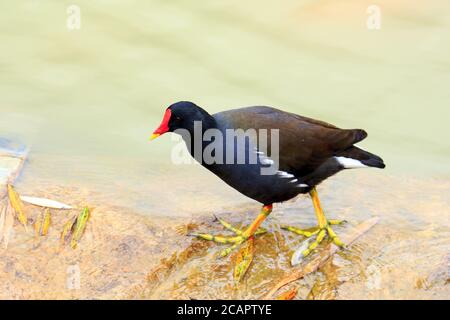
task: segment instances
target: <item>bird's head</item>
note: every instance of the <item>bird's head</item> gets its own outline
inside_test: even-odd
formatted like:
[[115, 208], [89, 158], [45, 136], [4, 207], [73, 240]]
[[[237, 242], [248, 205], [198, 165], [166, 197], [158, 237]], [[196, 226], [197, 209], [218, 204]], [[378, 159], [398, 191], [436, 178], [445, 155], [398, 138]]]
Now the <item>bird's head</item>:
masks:
[[162, 121], [160, 125], [153, 133], [150, 140], [152, 140], [163, 134], [167, 132], [173, 132], [178, 129], [187, 129], [188, 131], [193, 132], [194, 124], [195, 121], [200, 121], [203, 123], [211, 120], [212, 117], [204, 110], [195, 104], [191, 102], [187, 101], [180, 101], [169, 106], [166, 110]]

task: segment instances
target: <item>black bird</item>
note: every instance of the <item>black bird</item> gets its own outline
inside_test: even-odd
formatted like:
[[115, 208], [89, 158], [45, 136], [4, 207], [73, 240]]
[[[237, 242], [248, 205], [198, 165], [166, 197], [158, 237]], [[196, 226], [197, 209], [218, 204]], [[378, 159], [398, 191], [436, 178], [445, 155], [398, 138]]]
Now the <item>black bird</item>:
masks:
[[[367, 138], [367, 133], [360, 129], [341, 129], [325, 122], [282, 111], [271, 107], [263, 106], [246, 107], [217, 113], [212, 115], [192, 102], [182, 101], [171, 105], [166, 110], [161, 124], [154, 132], [151, 139], [170, 131], [181, 134], [192, 156], [205, 167], [239, 192], [263, 204], [261, 212], [256, 219], [245, 231], [237, 230], [223, 220], [219, 220], [225, 227], [235, 232], [237, 236], [229, 237], [222, 237], [205, 234], [196, 234], [201, 238], [234, 245], [221, 252], [224, 256], [233, 249], [254, 235], [263, 232], [258, 229], [260, 225], [271, 212], [273, 203], [283, 202], [304, 193], [308, 193], [312, 199], [319, 226], [312, 230], [307, 231], [293, 227], [284, 228], [306, 237], [317, 235], [316, 239], [302, 254], [306, 257], [327, 235], [338, 246], [344, 246], [332, 229], [330, 225], [341, 224], [339, 220], [327, 220], [322, 210], [316, 189], [317, 185], [329, 177], [344, 169], [367, 167], [385, 168], [385, 164], [381, 158], [353, 145]], [[210, 159], [205, 159], [205, 154], [210, 154]]]

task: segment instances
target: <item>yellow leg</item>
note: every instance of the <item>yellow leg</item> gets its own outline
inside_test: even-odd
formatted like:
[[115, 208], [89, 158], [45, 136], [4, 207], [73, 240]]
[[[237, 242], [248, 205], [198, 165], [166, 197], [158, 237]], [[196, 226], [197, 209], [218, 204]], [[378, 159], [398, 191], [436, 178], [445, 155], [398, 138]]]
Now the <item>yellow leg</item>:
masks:
[[227, 229], [235, 233], [236, 235], [231, 237], [215, 236], [210, 234], [198, 233], [190, 234], [192, 235], [205, 240], [208, 240], [223, 244], [232, 244], [232, 246], [222, 251], [220, 255], [224, 256], [228, 255], [232, 250], [236, 248], [252, 236], [261, 234], [267, 232], [264, 230], [259, 228], [261, 224], [267, 217], [271, 213], [272, 209], [272, 205], [265, 205], [257, 217], [248, 228], [244, 231], [238, 229], [234, 227], [230, 224], [221, 219], [217, 218], [218, 221]]
[[316, 239], [302, 252], [303, 256], [305, 257], [311, 253], [325, 238], [327, 235], [333, 243], [340, 247], [344, 247], [344, 243], [337, 237], [336, 233], [332, 230], [331, 225], [338, 225], [343, 223], [346, 221], [336, 220], [327, 220], [324, 214], [318, 195], [317, 191], [314, 187], [309, 193], [313, 203], [314, 208], [318, 223], [318, 226], [309, 230], [304, 230], [289, 226], [283, 226], [282, 228], [289, 231], [308, 237], [312, 236], [317, 235]]
[[265, 207], [264, 205], [259, 215], [247, 229], [243, 234], [247, 238], [255, 234], [255, 233], [261, 224], [267, 217], [272, 211], [272, 205], [266, 205]]
[[312, 200], [316, 216], [318, 221], [318, 225], [320, 229], [326, 228], [327, 224], [327, 220], [323, 212], [318, 195], [317, 191], [314, 187], [310, 192], [310, 196]]

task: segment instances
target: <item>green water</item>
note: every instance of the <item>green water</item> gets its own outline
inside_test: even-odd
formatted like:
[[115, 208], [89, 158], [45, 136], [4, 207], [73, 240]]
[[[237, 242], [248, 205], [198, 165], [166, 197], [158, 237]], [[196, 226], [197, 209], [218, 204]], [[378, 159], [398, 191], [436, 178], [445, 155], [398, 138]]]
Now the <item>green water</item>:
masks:
[[[170, 139], [165, 136], [149, 144], [148, 137], [158, 124], [166, 107], [177, 100], [191, 100], [212, 112], [240, 106], [263, 104], [321, 119], [342, 127], [367, 129], [370, 137], [360, 145], [382, 156], [387, 164], [386, 174], [450, 178], [449, 115], [450, 89], [450, 6], [448, 1], [377, 1], [383, 13], [381, 30], [368, 30], [366, 25], [368, 1], [283, 1], [222, 1], [203, 3], [196, 1], [76, 1], [81, 10], [81, 29], [69, 31], [66, 26], [68, 1], [18, 1], [0, 4], [0, 136], [17, 139], [31, 146], [30, 160], [24, 177], [25, 181], [86, 185], [99, 191], [106, 190], [117, 199], [134, 199], [133, 206], [155, 206], [155, 200], [171, 201], [182, 193], [187, 198], [202, 190], [202, 182], [220, 189], [221, 184], [197, 166], [185, 170], [173, 167], [170, 161]], [[211, 191], [219, 202], [237, 195], [225, 187], [222, 195]], [[183, 187], [178, 176], [191, 183]], [[171, 195], [162, 199], [162, 188]], [[177, 191], [168, 191], [176, 185]]]

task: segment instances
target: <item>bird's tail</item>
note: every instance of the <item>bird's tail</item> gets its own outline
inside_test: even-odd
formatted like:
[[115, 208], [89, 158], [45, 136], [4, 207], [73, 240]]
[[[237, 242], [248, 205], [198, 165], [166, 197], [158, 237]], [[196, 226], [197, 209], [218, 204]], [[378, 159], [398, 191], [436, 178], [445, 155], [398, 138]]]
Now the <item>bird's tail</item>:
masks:
[[338, 157], [343, 157], [352, 159], [360, 161], [363, 164], [370, 167], [383, 168], [385, 168], [385, 165], [383, 159], [376, 155], [366, 151], [354, 146], [351, 147], [343, 151], [338, 152], [336, 155]]

